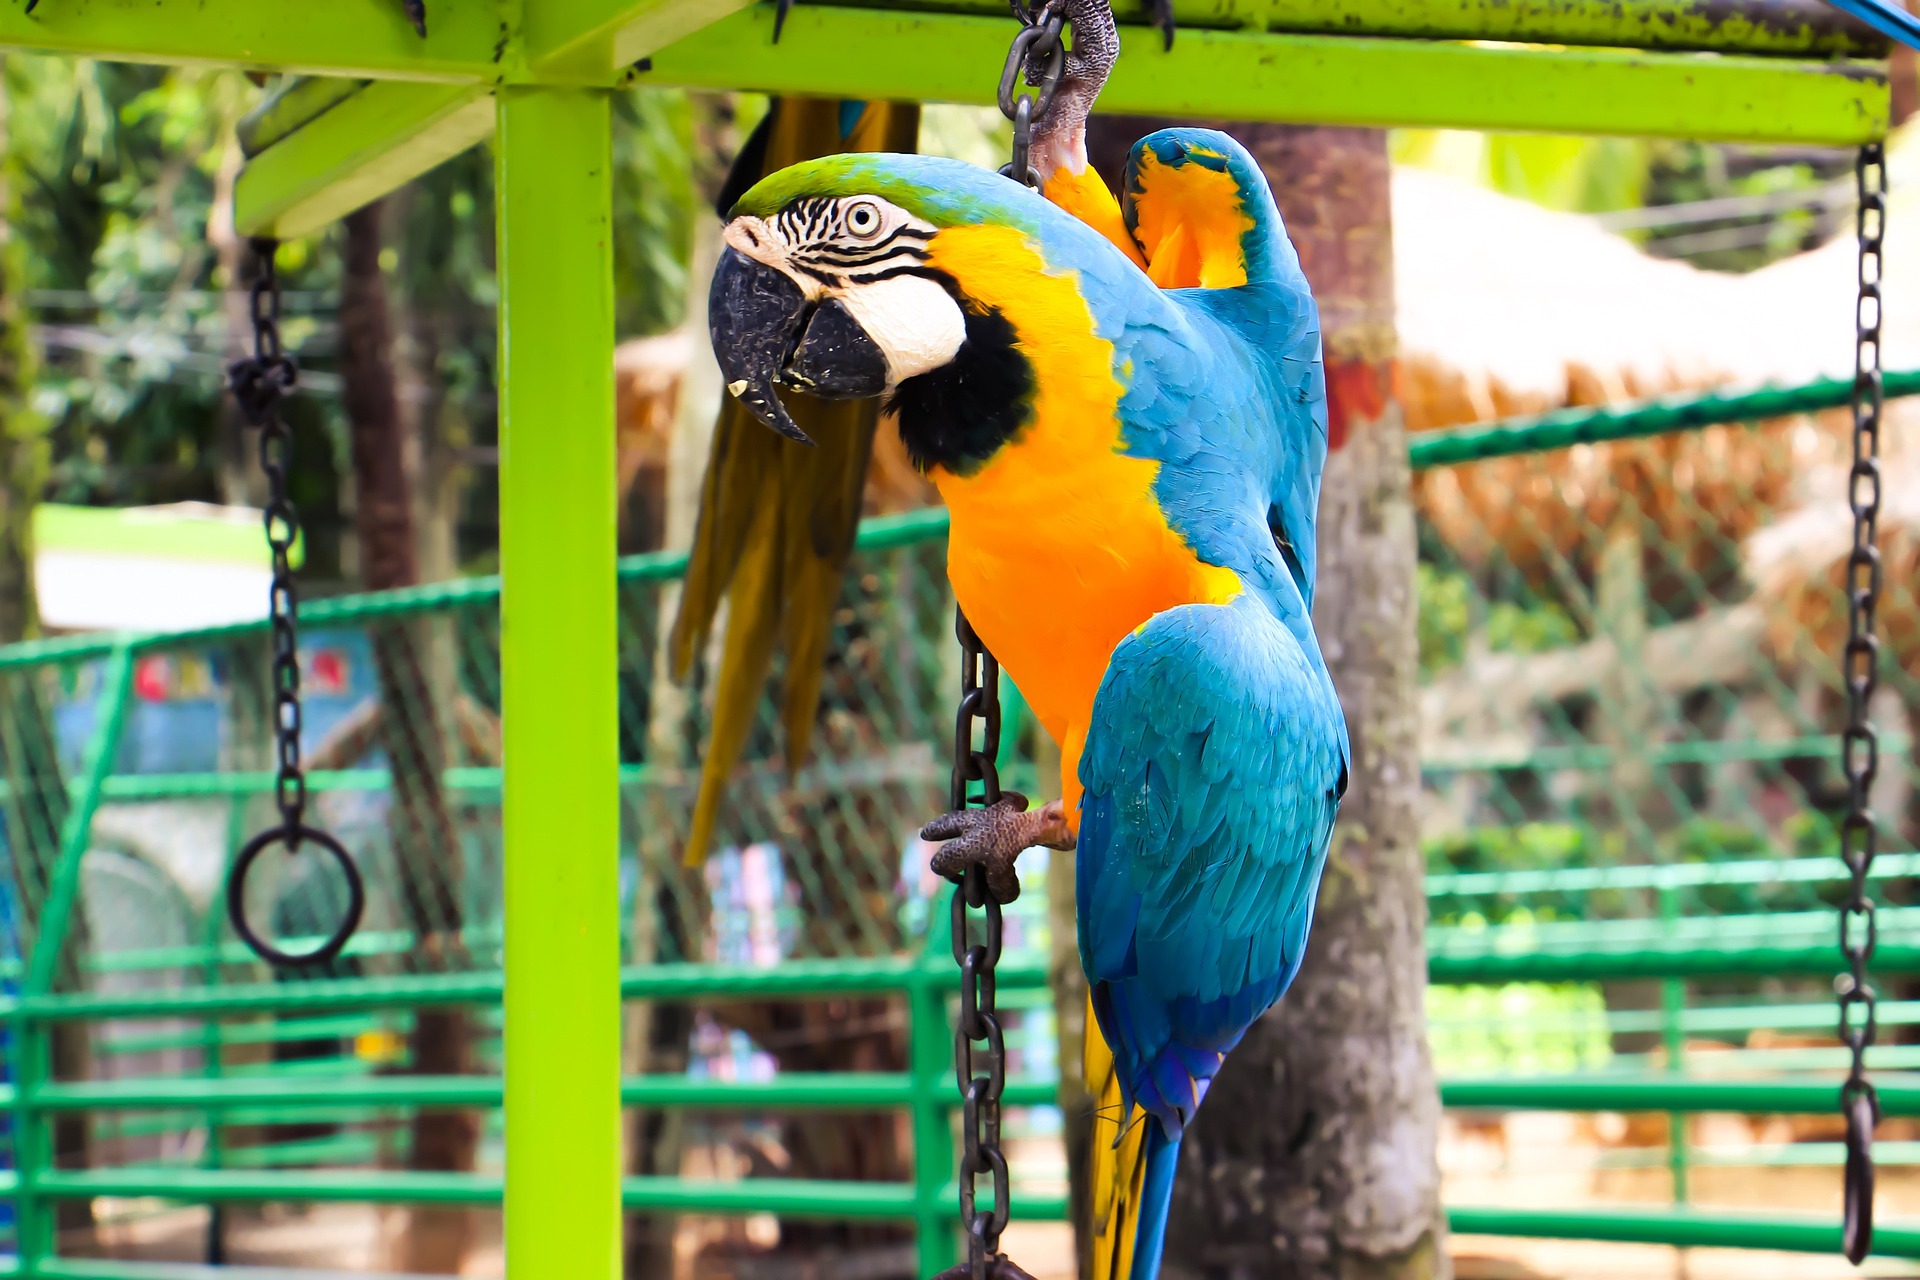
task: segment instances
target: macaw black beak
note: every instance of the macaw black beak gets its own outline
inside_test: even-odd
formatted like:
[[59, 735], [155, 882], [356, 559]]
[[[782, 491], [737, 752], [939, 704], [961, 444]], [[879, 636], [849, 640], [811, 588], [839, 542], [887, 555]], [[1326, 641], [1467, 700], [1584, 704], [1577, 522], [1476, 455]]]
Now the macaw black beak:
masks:
[[712, 284], [709, 303], [710, 333], [714, 351], [729, 391], [763, 423], [787, 438], [811, 445], [813, 440], [798, 426], [776, 392], [777, 383], [824, 398], [843, 399], [878, 396], [885, 388], [887, 370], [884, 353], [838, 300], [810, 303], [796, 282], [781, 271], [729, 247], [722, 253]]

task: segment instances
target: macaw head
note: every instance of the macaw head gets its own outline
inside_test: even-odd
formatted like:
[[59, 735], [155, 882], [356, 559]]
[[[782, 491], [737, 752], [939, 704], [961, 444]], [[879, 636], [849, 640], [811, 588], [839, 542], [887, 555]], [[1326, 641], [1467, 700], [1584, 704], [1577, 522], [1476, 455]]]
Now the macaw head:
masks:
[[795, 440], [810, 442], [780, 402], [777, 386], [827, 398], [862, 398], [891, 393], [913, 379], [951, 369], [973, 336], [970, 358], [991, 360], [990, 343], [979, 330], [996, 319], [988, 309], [969, 304], [967, 291], [939, 259], [941, 238], [954, 229], [996, 226], [1032, 236], [1043, 221], [1066, 220], [1027, 188], [970, 164], [931, 157], [873, 154], [832, 156], [787, 168], [752, 187], [734, 207], [711, 291], [709, 315], [713, 345], [729, 391], [767, 426]]

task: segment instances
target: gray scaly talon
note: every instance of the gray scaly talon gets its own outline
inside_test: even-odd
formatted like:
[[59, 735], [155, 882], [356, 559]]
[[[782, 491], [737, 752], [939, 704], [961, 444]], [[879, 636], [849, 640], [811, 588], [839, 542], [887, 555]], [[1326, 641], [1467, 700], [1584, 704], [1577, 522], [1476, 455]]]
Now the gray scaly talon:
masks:
[[1163, 34], [1164, 50], [1170, 52], [1173, 46], [1177, 23], [1173, 8], [1172, 0], [1151, 0], [1151, 21]]
[[[1032, 161], [1046, 183], [1062, 167], [1076, 174], [1084, 172], [1087, 164], [1084, 141], [1086, 120], [1118, 57], [1121, 46], [1110, 0], [1061, 0], [1061, 11], [1071, 25], [1072, 34], [1059, 85], [1049, 110], [1034, 121]], [[1025, 76], [1030, 84], [1041, 83], [1045, 60], [1029, 55]]]
[[985, 869], [988, 891], [1002, 905], [1016, 900], [1020, 890], [1016, 867], [1017, 856], [1028, 847], [1041, 846], [1059, 850], [1072, 850], [1076, 843], [1061, 800], [1054, 800], [1037, 811], [1027, 812], [1028, 799], [1018, 793], [1005, 791], [993, 806], [950, 812], [929, 822], [920, 832], [922, 839], [945, 842], [932, 858], [930, 866], [938, 874], [954, 879], [975, 865]]

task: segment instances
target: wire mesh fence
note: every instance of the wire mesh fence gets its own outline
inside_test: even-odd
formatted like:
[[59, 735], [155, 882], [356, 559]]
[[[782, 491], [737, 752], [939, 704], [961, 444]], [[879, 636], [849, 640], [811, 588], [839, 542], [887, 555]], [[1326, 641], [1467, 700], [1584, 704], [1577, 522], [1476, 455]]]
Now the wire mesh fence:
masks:
[[[1844, 512], [1831, 481], [1842, 436], [1824, 418], [1799, 417], [1427, 469], [1417, 479], [1424, 807], [1436, 1058], [1449, 1078], [1656, 1071], [1728, 1080], [1756, 1072], [1822, 1075], [1841, 1068], [1830, 985], [1844, 870], [1832, 853], [1845, 784], [1836, 765]], [[315, 818], [353, 851], [369, 881], [366, 923], [339, 960], [312, 970], [271, 973], [237, 944], [221, 898], [238, 845], [274, 821], [265, 632], [256, 626], [171, 637], [72, 639], [0, 651], [0, 979], [58, 993], [132, 996], [220, 985], [487, 976], [501, 961], [498, 583], [474, 580], [386, 595], [313, 601], [303, 609], [304, 742]], [[774, 698], [765, 699], [705, 866], [682, 864], [711, 692], [702, 661], [684, 683], [665, 670], [679, 558], [632, 557], [620, 569], [621, 912], [627, 965], [702, 962], [754, 967], [919, 953], [942, 914], [916, 829], [944, 804], [955, 674], [942, 522], [919, 513], [866, 525], [837, 612], [811, 758], [786, 760]], [[160, 1017], [92, 1023], [55, 1071], [84, 1079], [387, 1073], [419, 1065], [422, 1022], [397, 998], [392, 1008], [217, 1020]], [[904, 1071], [909, 1053], [905, 1000], [875, 993], [830, 1002], [764, 999], [657, 1008], [634, 1044], [632, 1068], [743, 1082], [822, 1070]], [[1895, 972], [1920, 972], [1920, 797], [1911, 744], [1920, 720], [1920, 512], [1895, 504], [1885, 527], [1887, 668], [1880, 695], [1881, 949]], [[360, 1166], [405, 1163], [419, 1134], [398, 1110], [122, 1116], [96, 1124], [88, 1159], [103, 1164]], [[1591, 1138], [1605, 1168], [1651, 1167], [1679, 1194], [1700, 1169], [1735, 1164], [1837, 1165], [1837, 1119], [1702, 1143], [1694, 1121]], [[713, 1120], [691, 1131], [736, 1171], [848, 1169], [843, 1120], [811, 1127]], [[343, 885], [322, 859], [278, 855], [250, 881], [245, 910], [293, 948], [338, 918]], [[1920, 1063], [1920, 1003], [1897, 976], [1882, 995], [1880, 1069]], [[1059, 1071], [1048, 1000], [1034, 992], [1011, 1035], [1023, 1079]], [[1051, 943], [1043, 866], [1035, 861], [1012, 919], [1010, 946], [1041, 964]], [[1047, 794], [1033, 724], [1015, 714], [1006, 769], [1017, 789]], [[472, 1014], [462, 1070], [497, 1064], [497, 1014]], [[863, 1148], [891, 1153], [864, 1176], [913, 1177], [891, 1120]], [[1016, 1116], [1014, 1130], [1050, 1139], [1059, 1117], [1043, 1107]], [[1895, 1161], [1920, 1156], [1919, 1136], [1890, 1121]]]

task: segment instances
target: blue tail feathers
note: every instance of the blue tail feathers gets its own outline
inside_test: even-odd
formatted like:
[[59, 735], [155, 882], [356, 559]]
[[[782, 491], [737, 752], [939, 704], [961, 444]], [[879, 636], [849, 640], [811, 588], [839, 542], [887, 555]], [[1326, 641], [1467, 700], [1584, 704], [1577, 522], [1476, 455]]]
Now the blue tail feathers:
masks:
[[1147, 1128], [1144, 1156], [1145, 1165], [1130, 1280], [1158, 1280], [1177, 1162], [1180, 1139], [1167, 1137], [1160, 1123], [1150, 1117], [1142, 1117]]

